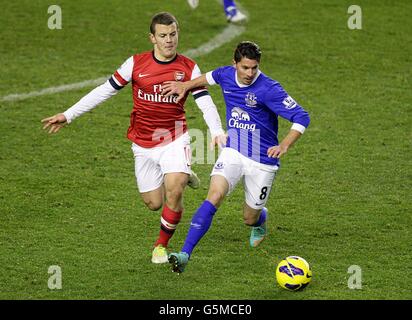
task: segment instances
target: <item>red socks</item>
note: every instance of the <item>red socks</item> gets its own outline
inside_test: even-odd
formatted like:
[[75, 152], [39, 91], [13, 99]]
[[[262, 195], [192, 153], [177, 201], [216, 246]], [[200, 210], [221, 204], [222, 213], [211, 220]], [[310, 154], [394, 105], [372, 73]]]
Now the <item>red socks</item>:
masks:
[[177, 212], [172, 210], [165, 204], [162, 211], [161, 220], [161, 226], [158, 240], [156, 241], [155, 246], [162, 245], [166, 248], [170, 239], [173, 235], [177, 226], [181, 219], [182, 213], [182, 211]]

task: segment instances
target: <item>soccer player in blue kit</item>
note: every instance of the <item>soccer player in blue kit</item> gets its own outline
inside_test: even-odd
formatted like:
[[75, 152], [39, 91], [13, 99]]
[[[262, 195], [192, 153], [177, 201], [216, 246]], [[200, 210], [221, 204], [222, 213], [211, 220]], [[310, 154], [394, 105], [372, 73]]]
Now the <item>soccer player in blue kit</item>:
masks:
[[[250, 239], [250, 245], [254, 247], [258, 246], [266, 235], [266, 220], [269, 212], [265, 207], [277, 171], [280, 165], [279, 159], [299, 138], [308, 126], [310, 121], [309, 115], [282, 87], [278, 82], [270, 78], [259, 70], [261, 51], [258, 45], [252, 42], [244, 41], [239, 44], [234, 53], [233, 66], [220, 67], [197, 78], [186, 82], [164, 82], [163, 87], [163, 94], [167, 95], [178, 94], [178, 99], [182, 98], [188, 90], [206, 85], [220, 84], [222, 90], [226, 106], [227, 141], [218, 158], [211, 174], [211, 180], [207, 198], [201, 205], [193, 216], [188, 233], [180, 253], [170, 253], [169, 258], [173, 271], [180, 273], [184, 271], [194, 248], [210, 227], [214, 215], [227, 194], [231, 192], [239, 181], [243, 179], [245, 198], [243, 213], [245, 224], [252, 227]], [[278, 143], [278, 116], [289, 120], [292, 124], [290, 131], [282, 141]]]
[[[234, 0], [223, 0], [222, 2], [225, 14], [228, 22], [237, 23], [242, 23], [246, 21], [247, 20], [247, 16], [238, 9]], [[199, 0], [187, 0], [188, 3], [192, 9], [196, 9], [199, 4]]]

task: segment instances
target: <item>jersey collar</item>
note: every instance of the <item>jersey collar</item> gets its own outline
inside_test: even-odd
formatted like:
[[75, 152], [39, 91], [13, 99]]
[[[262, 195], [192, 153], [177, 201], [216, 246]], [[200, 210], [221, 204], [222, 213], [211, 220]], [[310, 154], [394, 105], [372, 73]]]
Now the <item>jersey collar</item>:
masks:
[[173, 62], [177, 59], [178, 55], [177, 52], [174, 58], [172, 60], [168, 61], [161, 61], [156, 58], [154, 53], [154, 49], [152, 52], [152, 56], [154, 61], [159, 64], [168, 64]]

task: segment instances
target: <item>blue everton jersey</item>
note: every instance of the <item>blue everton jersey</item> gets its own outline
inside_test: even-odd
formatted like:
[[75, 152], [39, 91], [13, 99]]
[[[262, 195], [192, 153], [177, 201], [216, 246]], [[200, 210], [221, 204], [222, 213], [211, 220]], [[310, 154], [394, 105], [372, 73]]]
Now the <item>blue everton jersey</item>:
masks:
[[226, 121], [229, 140], [228, 138], [227, 146], [239, 151], [242, 154], [258, 162], [271, 165], [279, 165], [279, 159], [268, 157], [267, 152], [268, 148], [279, 144], [278, 137], [278, 115], [295, 124], [301, 125], [306, 128], [310, 121], [308, 113], [298, 104], [287, 93], [278, 82], [268, 77], [259, 71], [253, 83], [247, 86], [237, 82], [236, 77], [236, 70], [232, 65], [219, 68], [208, 74], [208, 79], [213, 78], [214, 82], [221, 86], [226, 106]]

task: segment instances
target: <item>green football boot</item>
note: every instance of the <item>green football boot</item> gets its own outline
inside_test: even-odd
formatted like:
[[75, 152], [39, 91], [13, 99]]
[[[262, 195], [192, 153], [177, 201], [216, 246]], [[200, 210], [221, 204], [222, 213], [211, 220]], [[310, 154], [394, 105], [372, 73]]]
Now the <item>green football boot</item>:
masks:
[[185, 252], [182, 252], [178, 253], [171, 253], [169, 256], [168, 260], [169, 262], [172, 266], [172, 272], [175, 272], [179, 274], [183, 272], [187, 264], [189, 259], [189, 255]]
[[250, 246], [253, 247], [257, 247], [264, 239], [267, 233], [267, 227], [266, 225], [267, 221], [267, 217], [268, 213], [266, 208], [263, 208], [262, 211], [265, 210], [266, 212], [266, 219], [264, 223], [260, 226], [256, 227], [252, 227], [250, 238]]

